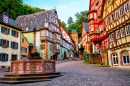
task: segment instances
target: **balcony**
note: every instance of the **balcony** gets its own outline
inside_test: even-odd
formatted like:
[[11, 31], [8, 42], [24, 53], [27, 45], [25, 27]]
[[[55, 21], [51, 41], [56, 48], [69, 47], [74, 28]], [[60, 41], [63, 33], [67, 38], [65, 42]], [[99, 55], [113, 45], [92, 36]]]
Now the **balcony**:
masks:
[[46, 41], [53, 42], [53, 39], [47, 36], [41, 36], [41, 41]]
[[88, 36], [90, 36], [90, 41], [94, 41], [92, 42], [96, 41], [100, 41], [105, 38], [109, 36], [107, 35], [106, 31], [101, 32], [103, 33], [92, 33]]
[[60, 52], [60, 50], [55, 48], [54, 50], [53, 48], [53, 56], [55, 54], [59, 54]]
[[57, 39], [53, 39], [53, 43], [57, 43], [60, 44], [60, 40]]

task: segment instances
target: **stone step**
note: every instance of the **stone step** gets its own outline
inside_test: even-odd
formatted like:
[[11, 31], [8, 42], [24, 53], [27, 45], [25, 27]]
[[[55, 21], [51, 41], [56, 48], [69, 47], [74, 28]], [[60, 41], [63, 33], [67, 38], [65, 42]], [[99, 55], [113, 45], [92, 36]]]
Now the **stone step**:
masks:
[[0, 83], [11, 84], [16, 84], [25, 83], [36, 82], [47, 81], [51, 81], [51, 79], [39, 79], [35, 80], [26, 80], [14, 81], [9, 81], [5, 80], [7, 81], [3, 80], [0, 80]]
[[51, 79], [56, 77], [60, 77], [62, 75], [47, 75], [45, 76], [33, 76], [19, 77], [4, 77], [0, 78], [0, 80], [6, 80], [9, 81], [7, 80], [12, 81], [25, 80], [31, 80], [44, 79]]
[[44, 76], [49, 75], [60, 75], [60, 72], [56, 72], [54, 73], [36, 73], [24, 74], [5, 74], [4, 77], [20, 77], [33, 76], [42, 76], [46, 75]]

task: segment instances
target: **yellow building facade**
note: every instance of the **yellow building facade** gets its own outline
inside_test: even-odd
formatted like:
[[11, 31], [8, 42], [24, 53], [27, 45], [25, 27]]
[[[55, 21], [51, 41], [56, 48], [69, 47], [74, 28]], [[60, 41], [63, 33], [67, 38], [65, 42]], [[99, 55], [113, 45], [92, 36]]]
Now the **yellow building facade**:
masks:
[[26, 59], [28, 57], [29, 53], [29, 42], [27, 41], [27, 37], [26, 39], [22, 33], [21, 36], [21, 57], [22, 59]]

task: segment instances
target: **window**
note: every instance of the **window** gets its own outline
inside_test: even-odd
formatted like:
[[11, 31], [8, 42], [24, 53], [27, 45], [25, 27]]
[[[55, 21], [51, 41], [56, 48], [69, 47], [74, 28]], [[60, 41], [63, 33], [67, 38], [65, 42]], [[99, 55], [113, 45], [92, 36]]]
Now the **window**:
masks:
[[10, 35], [17, 37], [19, 36], [19, 32], [12, 30], [12, 34]]
[[1, 26], [1, 33], [6, 34], [10, 34], [10, 29], [9, 29], [5, 27]]
[[108, 16], [106, 19], [106, 24], [108, 25], [110, 22], [110, 20]]
[[115, 21], [114, 20], [114, 12], [111, 16], [111, 22]]
[[0, 53], [0, 61], [4, 61], [2, 62], [8, 61], [8, 54]]
[[96, 19], [97, 18], [97, 14], [95, 12], [94, 14], [94, 18]]
[[115, 53], [111, 55], [113, 56], [112, 57], [113, 65], [118, 65], [118, 61], [117, 54]]
[[122, 28], [121, 31], [121, 37], [124, 37], [125, 35], [124, 28]]
[[124, 9], [125, 13], [129, 12], [129, 3], [128, 3], [124, 5]]
[[55, 49], [55, 44], [53, 44], [53, 49]]
[[125, 51], [120, 54], [122, 54], [122, 58], [123, 64], [129, 64], [129, 56], [127, 51]]
[[110, 5], [110, 0], [108, 0], [107, 3], [107, 7], [111, 6]]
[[26, 31], [28, 31], [28, 26], [26, 26]]
[[110, 35], [110, 41], [113, 41], [114, 39], [114, 33]]
[[125, 27], [126, 32], [126, 36], [129, 35], [130, 35], [130, 27], [128, 26]]
[[41, 50], [45, 50], [45, 45], [41, 45]]
[[99, 33], [98, 28], [97, 26], [95, 29], [96, 33]]
[[52, 51], [52, 44], [50, 44], [50, 51]]
[[90, 14], [90, 19], [93, 18], [93, 14]]
[[11, 48], [14, 49], [18, 49], [18, 43], [14, 42], [11, 42]]
[[9, 47], [9, 41], [7, 40], [0, 39], [0, 46], [1, 46], [5, 48]]
[[32, 19], [31, 22], [32, 23], [33, 23]]
[[119, 17], [119, 12], [118, 9], [115, 13], [115, 16], [117, 20]]
[[21, 42], [24, 43], [24, 38], [21, 38]]
[[43, 20], [46, 21], [46, 18]]
[[94, 33], [94, 28], [92, 27], [91, 29], [91, 33]]
[[47, 27], [48, 27], [48, 22], [44, 23], [44, 26]]
[[27, 53], [27, 48], [21, 47], [21, 52], [26, 53]]
[[120, 30], [116, 31], [116, 39], [119, 39], [120, 37], [119, 31]]
[[96, 53], [99, 53], [99, 45], [96, 45]]
[[45, 31], [41, 31], [41, 36], [46, 36]]
[[120, 17], [121, 16], [123, 16], [123, 8], [122, 6], [119, 10]]
[[46, 31], [46, 36], [50, 37], [49, 36], [49, 31]]

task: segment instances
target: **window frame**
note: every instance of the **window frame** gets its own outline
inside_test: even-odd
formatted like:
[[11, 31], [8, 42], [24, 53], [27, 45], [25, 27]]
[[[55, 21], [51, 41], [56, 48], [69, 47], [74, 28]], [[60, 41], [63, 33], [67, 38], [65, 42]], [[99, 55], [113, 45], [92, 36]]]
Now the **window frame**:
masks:
[[[125, 33], [126, 33], [126, 36], [130, 35], [130, 26], [129, 25], [125, 26]], [[128, 34], [127, 34], [127, 31], [128, 31]], [[128, 29], [126, 30], [126, 29]], [[127, 28], [126, 28], [127, 27]], [[129, 27], [129, 28], [128, 27]]]
[[[120, 31], [118, 29], [116, 32], [116, 39], [119, 39], [120, 37]], [[119, 32], [119, 37], [117, 36], [117, 32]]]
[[[121, 38], [125, 37], [125, 30], [123, 29], [125, 28], [121, 28], [120, 30], [121, 34]], [[123, 36], [122, 31], [123, 30], [124, 30], [123, 34], [124, 32], [124, 34]]]
[[[1, 62], [6, 62], [6, 57], [7, 53], [1, 53]], [[4, 59], [5, 57], [5, 61], [2, 61], [2, 55], [4, 54], [5, 55]]]
[[41, 50], [45, 50], [46, 48], [45, 44], [41, 44], [40, 47]]
[[128, 7], [129, 8], [129, 3], [128, 1], [124, 6], [124, 11], [126, 15], [127, 12], [128, 14], [129, 10], [130, 9], [127, 9], [127, 11], [126, 13], [125, 6], [126, 5], [128, 4]]
[[[118, 19], [119, 17], [119, 9], [117, 10], [115, 12], [115, 19]], [[118, 10], [118, 15], [117, 17], [117, 12]]]
[[[118, 65], [118, 58], [117, 53], [114, 53], [112, 54], [112, 61], [113, 65]], [[116, 64], [114, 64], [113, 58], [116, 60]], [[114, 56], [113, 57], [114, 54], [116, 55]], [[115, 59], [115, 58], [116, 58], [117, 59]]]
[[[124, 13], [123, 7], [120, 7], [119, 10], [119, 17], [121, 17], [125, 14]], [[122, 15], [121, 13], [121, 8], [123, 13]]]

